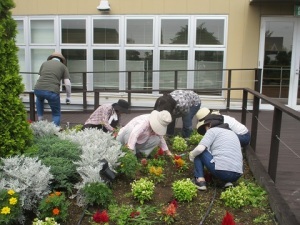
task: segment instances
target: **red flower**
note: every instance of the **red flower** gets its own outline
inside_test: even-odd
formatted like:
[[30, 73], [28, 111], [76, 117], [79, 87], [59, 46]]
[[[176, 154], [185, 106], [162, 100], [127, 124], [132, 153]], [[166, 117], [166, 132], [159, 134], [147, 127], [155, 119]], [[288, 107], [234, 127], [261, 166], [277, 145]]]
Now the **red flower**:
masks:
[[181, 159], [181, 156], [179, 155], [175, 155], [174, 158], [176, 160]]
[[164, 155], [164, 152], [162, 148], [159, 148], [157, 154], [158, 152], [159, 157], [160, 156]]
[[175, 199], [171, 201], [170, 204], [173, 204], [175, 207], [176, 209], [178, 207], [178, 203]]
[[227, 211], [225, 216], [223, 218], [222, 225], [235, 225], [234, 219], [232, 215]]
[[27, 119], [27, 121], [30, 125], [33, 121], [29, 119], [28, 121]]
[[148, 163], [146, 158], [142, 158], [144, 159], [141, 159], [141, 164], [144, 166], [146, 166]]
[[93, 216], [93, 221], [97, 223], [100, 223], [101, 222], [101, 218], [100, 214], [101, 214], [98, 210]]
[[101, 212], [99, 211], [97, 211], [93, 216], [93, 218], [94, 222], [98, 223], [103, 222], [108, 222], [109, 220], [109, 216], [106, 210], [105, 210]]
[[174, 204], [169, 204], [169, 205], [166, 209], [166, 215], [173, 217], [175, 216], [176, 212], [176, 208]]
[[136, 211], [132, 211], [134, 212], [131, 212], [130, 217], [133, 218], [134, 218], [140, 215], [140, 212]]

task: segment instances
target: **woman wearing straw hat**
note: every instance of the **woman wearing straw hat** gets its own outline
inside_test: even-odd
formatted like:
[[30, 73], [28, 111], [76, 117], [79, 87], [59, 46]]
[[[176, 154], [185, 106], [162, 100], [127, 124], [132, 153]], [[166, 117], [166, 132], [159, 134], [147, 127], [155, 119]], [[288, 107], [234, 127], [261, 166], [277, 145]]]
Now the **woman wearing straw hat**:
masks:
[[114, 131], [119, 125], [120, 120], [122, 112], [123, 113], [128, 113], [129, 103], [123, 99], [119, 99], [117, 103], [109, 104], [111, 103], [105, 104], [103, 104], [100, 106], [93, 112], [85, 123], [83, 127], [83, 129], [90, 128], [95, 128], [103, 130], [105, 132], [114, 132]]
[[243, 147], [247, 146], [250, 142], [250, 140], [251, 136], [249, 131], [246, 126], [239, 122], [234, 118], [230, 116], [226, 115], [222, 115], [218, 112], [220, 111], [214, 111], [209, 109], [205, 107], [202, 107], [196, 114], [196, 116], [198, 120], [197, 128], [201, 126], [208, 115], [215, 115], [214, 117], [224, 123], [226, 123], [228, 124], [230, 129], [238, 136], [241, 146], [242, 147]]
[[197, 132], [204, 136], [198, 145], [194, 150], [189, 153], [189, 157], [190, 161], [194, 162], [194, 170], [195, 184], [199, 190], [206, 190], [206, 182], [204, 176], [204, 167], [216, 178], [225, 183], [224, 188], [234, 185], [231, 183], [236, 181], [240, 178], [243, 173], [243, 157], [240, 146], [239, 140], [237, 136], [234, 132], [229, 129], [228, 124], [220, 122], [219, 120], [215, 120], [213, 116], [208, 115], [201, 125], [198, 124], [197, 128]]
[[69, 72], [66, 66], [66, 59], [61, 53], [55, 52], [50, 55], [47, 59], [47, 61], [42, 64], [39, 71], [39, 78], [36, 83], [34, 89], [34, 93], [36, 96], [36, 106], [37, 110], [38, 120], [42, 120], [44, 112], [44, 101], [47, 100], [52, 112], [52, 120], [56, 126], [60, 126], [61, 116], [60, 90], [60, 84], [63, 79], [65, 85], [67, 98], [66, 99], [66, 103], [70, 105], [71, 85]]
[[159, 112], [154, 109], [150, 114], [146, 114], [138, 116], [129, 121], [125, 126], [121, 128], [116, 139], [116, 140], [120, 141], [123, 145], [127, 145], [129, 149], [131, 149], [134, 154], [144, 154], [146, 157], [150, 155], [154, 148], [160, 146], [158, 147], [162, 148], [166, 155], [172, 155], [169, 149], [163, 136], [166, 134], [168, 124], [170, 123], [172, 119], [170, 113], [164, 110]]

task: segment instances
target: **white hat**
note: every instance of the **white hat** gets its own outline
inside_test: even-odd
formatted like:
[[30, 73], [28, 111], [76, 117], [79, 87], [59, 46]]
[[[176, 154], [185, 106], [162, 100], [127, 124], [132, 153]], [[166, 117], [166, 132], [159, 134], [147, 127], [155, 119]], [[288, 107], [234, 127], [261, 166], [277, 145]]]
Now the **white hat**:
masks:
[[217, 110], [212, 111], [209, 109], [205, 107], [204, 107], [200, 109], [199, 109], [196, 115], [197, 118], [199, 122], [197, 124], [197, 129], [204, 124], [204, 119], [207, 115], [212, 114], [220, 115], [219, 111]]
[[172, 118], [170, 113], [169, 112], [165, 110], [161, 111], [153, 110], [150, 115], [149, 121], [150, 119], [150, 125], [152, 129], [156, 134], [161, 135], [165, 135], [167, 130], [167, 126], [172, 122]]

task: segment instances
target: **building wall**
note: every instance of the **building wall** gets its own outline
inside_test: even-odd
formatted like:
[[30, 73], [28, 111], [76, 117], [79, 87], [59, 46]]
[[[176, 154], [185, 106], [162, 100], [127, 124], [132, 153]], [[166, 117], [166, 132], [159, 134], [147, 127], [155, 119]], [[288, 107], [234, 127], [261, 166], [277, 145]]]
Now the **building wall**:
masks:
[[[270, 15], [279, 15], [286, 16], [293, 15], [293, 5], [286, 3], [260, 4], [250, 5], [250, 0], [183, 0], [179, 1], [173, 0], [109, 0], [111, 10], [108, 12], [99, 12], [96, 7], [99, 5], [99, 0], [54, 0], [50, 1], [40, 0], [15, 0], [16, 7], [12, 10], [13, 16], [40, 15], [100, 15], [104, 17], [108, 17], [112, 15], [198, 15], [228, 15], [228, 26], [227, 47], [225, 67], [229, 69], [240, 68], [258, 68], [259, 39], [260, 35], [260, 20], [261, 16]], [[253, 88], [253, 79], [249, 78], [249, 73], [253, 75], [253, 72], [246, 71], [233, 73], [233, 80], [232, 87], [238, 87], [245, 86]], [[233, 93], [233, 98], [241, 98], [241, 93]], [[250, 80], [245, 82], [245, 79]]]

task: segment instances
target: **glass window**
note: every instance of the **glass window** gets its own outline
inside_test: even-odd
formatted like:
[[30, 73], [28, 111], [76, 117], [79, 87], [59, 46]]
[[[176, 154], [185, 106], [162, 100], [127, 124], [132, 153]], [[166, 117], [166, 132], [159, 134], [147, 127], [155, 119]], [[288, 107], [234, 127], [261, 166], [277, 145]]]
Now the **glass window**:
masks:
[[94, 33], [94, 44], [118, 44], [119, 42], [119, 20], [115, 19], [95, 19], [94, 21], [94, 25], [93, 29]]
[[151, 19], [128, 19], [127, 22], [127, 31], [126, 36], [127, 34], [126, 43], [129, 44], [152, 44], [153, 42], [153, 20]]
[[[132, 75], [131, 80], [132, 84], [132, 88], [145, 89], [152, 89], [152, 81], [153, 59], [153, 51], [151, 50], [127, 50], [126, 53], [126, 70], [128, 71], [132, 71]], [[133, 72], [136, 71], [138, 72]]]
[[50, 55], [56, 50], [53, 49], [32, 49], [31, 52], [31, 70], [33, 73], [37, 73], [32, 76], [32, 82], [33, 86], [35, 85], [36, 81], [38, 78], [38, 74], [40, 67], [41, 66], [43, 62], [45, 62]]
[[34, 44], [54, 44], [54, 21], [52, 20], [32, 20], [30, 21], [31, 27], [31, 43]]
[[17, 29], [16, 42], [18, 44], [23, 44], [25, 43], [24, 36], [24, 22], [22, 20], [18, 20], [16, 21], [17, 25]]
[[[209, 89], [218, 88], [222, 88], [223, 68], [223, 59], [224, 55], [223, 51], [196, 51], [195, 54], [195, 70], [204, 70], [202, 71], [195, 71], [194, 80], [194, 88], [197, 89], [203, 89], [207, 88]], [[211, 94], [221, 94], [221, 90], [219, 93], [219, 91], [216, 93], [208, 93]]]
[[188, 44], [188, 19], [162, 19], [161, 22], [161, 44], [171, 44], [175, 45], [182, 44], [180, 45], [186, 44], [184, 45]]
[[[25, 56], [25, 49], [19, 48], [18, 51], [18, 57], [19, 65], [20, 69], [19, 70], [20, 72], [24, 72], [26, 71]], [[20, 73], [21, 76], [24, 84], [25, 84], [27, 76], [29, 76], [28, 74]]]
[[[183, 50], [179, 51], [175, 50], [161, 50], [160, 53], [160, 70], [167, 70], [165, 71], [161, 71], [160, 74], [160, 89], [174, 89], [175, 85], [175, 74], [174, 70], [187, 70], [188, 56], [188, 51]], [[187, 71], [178, 71], [178, 88], [186, 88], [187, 86]]]
[[196, 44], [199, 45], [223, 45], [224, 43], [224, 20], [222, 19], [198, 19], [197, 21], [196, 34]]
[[[119, 50], [94, 50], [93, 53], [93, 66], [94, 74], [93, 78], [94, 88], [98, 88], [119, 89], [119, 73], [115, 71], [119, 71]], [[100, 71], [105, 71], [103, 72]], [[113, 71], [111, 72], [108, 71]]]
[[70, 73], [70, 78], [72, 86], [72, 89], [82, 89], [83, 83], [83, 72], [87, 72], [87, 63], [86, 56], [87, 54], [85, 49], [64, 49], [61, 51], [67, 62], [67, 66]]
[[86, 22], [84, 19], [72, 20], [63, 19], [61, 22], [61, 26], [62, 32], [61, 30], [62, 43], [67, 44], [81, 44], [86, 43]]

